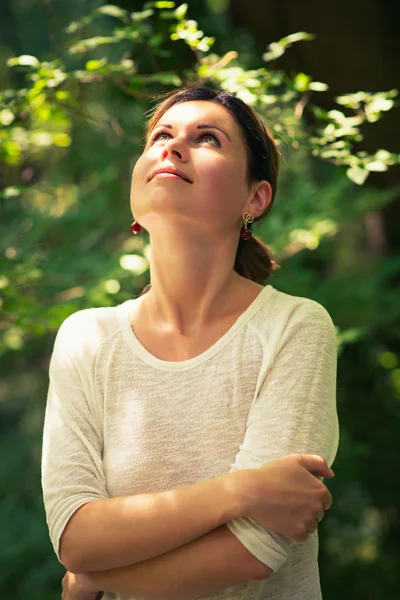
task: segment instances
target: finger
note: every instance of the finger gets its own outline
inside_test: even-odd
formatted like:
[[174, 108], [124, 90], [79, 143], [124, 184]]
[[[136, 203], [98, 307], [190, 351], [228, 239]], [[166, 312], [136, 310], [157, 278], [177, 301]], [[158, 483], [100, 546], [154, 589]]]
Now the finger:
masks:
[[318, 455], [305, 454], [300, 456], [299, 463], [303, 466], [313, 474], [321, 475], [324, 477], [333, 477], [334, 473], [328, 466], [324, 458]]
[[315, 529], [310, 527], [307, 527], [306, 530], [309, 535], [313, 534], [314, 533], [317, 527], [315, 527]]
[[305, 522], [305, 527], [306, 531], [310, 534], [314, 533], [318, 528], [318, 522], [316, 518], [314, 518]]
[[308, 540], [310, 534], [309, 533], [307, 530], [304, 530], [304, 532], [300, 534], [300, 533], [296, 535], [293, 539], [298, 542], [303, 542]]
[[322, 502], [323, 504], [323, 508], [325, 511], [330, 509], [332, 506], [332, 500], [333, 502], [332, 496], [328, 489], [326, 487], [326, 493]]

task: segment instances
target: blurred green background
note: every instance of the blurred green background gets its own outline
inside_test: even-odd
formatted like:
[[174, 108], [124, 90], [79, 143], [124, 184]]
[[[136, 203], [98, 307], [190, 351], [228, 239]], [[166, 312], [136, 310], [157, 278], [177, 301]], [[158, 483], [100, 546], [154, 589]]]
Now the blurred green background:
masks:
[[280, 178], [274, 208], [262, 226], [253, 230], [271, 247], [281, 267], [268, 282], [283, 292], [314, 299], [327, 308], [337, 328], [340, 443], [334, 466], [336, 477], [327, 484], [333, 495], [333, 507], [319, 526], [321, 583], [324, 600], [351, 598], [394, 600], [400, 598], [399, 478], [400, 428], [400, 233], [398, 103], [399, 5], [386, 0], [326, 5], [275, 0], [194, 0], [188, 3], [121, 1], [113, 5], [93, 0], [4, 0], [0, 12], [0, 512], [0, 598], [49, 600], [60, 596], [64, 568], [58, 563], [49, 541], [40, 486], [41, 438], [48, 382], [48, 366], [57, 328], [70, 313], [83, 308], [118, 304], [139, 293], [148, 282], [148, 235], [131, 236], [129, 194], [131, 170], [142, 149], [144, 116], [155, 97], [166, 91], [194, 85], [219, 85], [252, 105], [273, 133], [282, 153]]

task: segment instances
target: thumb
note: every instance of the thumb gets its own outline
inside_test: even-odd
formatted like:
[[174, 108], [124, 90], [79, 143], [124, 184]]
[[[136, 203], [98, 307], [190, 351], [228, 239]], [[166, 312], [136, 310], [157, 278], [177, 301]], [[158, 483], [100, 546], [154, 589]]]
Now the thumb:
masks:
[[299, 463], [304, 467], [311, 473], [316, 475], [320, 475], [329, 478], [334, 477], [334, 473], [332, 469], [330, 469], [326, 462], [324, 458], [318, 455], [313, 455], [310, 454], [306, 455], [300, 455]]

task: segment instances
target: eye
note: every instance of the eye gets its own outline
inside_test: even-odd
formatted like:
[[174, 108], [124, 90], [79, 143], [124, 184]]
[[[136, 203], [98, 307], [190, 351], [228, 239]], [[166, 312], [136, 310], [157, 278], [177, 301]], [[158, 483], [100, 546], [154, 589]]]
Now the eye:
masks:
[[159, 139], [160, 137], [165, 135], [166, 136], [171, 135], [163, 131], [161, 131], [157, 133], [151, 138], [151, 143], [153, 143]]
[[221, 145], [221, 144], [217, 136], [211, 133], [205, 133], [201, 135], [199, 139], [205, 140], [203, 139], [208, 138], [212, 139], [215, 144], [220, 147]]
[[[206, 133], [208, 132], [201, 134], [198, 139], [203, 141], [206, 137], [207, 138], [211, 139], [213, 144], [217, 145], [220, 148], [221, 144], [218, 137], [212, 133]], [[167, 136], [171, 137], [171, 135], [167, 132], [162, 130], [152, 136], [150, 141], [151, 143], [152, 144], [159, 140], [162, 136]]]

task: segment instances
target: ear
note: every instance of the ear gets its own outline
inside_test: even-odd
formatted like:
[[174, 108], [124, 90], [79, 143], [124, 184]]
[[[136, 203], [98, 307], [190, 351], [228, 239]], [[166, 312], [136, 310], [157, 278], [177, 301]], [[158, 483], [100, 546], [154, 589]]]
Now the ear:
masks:
[[250, 194], [246, 208], [252, 215], [256, 217], [262, 214], [266, 209], [269, 205], [272, 199], [272, 188], [269, 182], [263, 180], [254, 183], [251, 189], [251, 194]]

